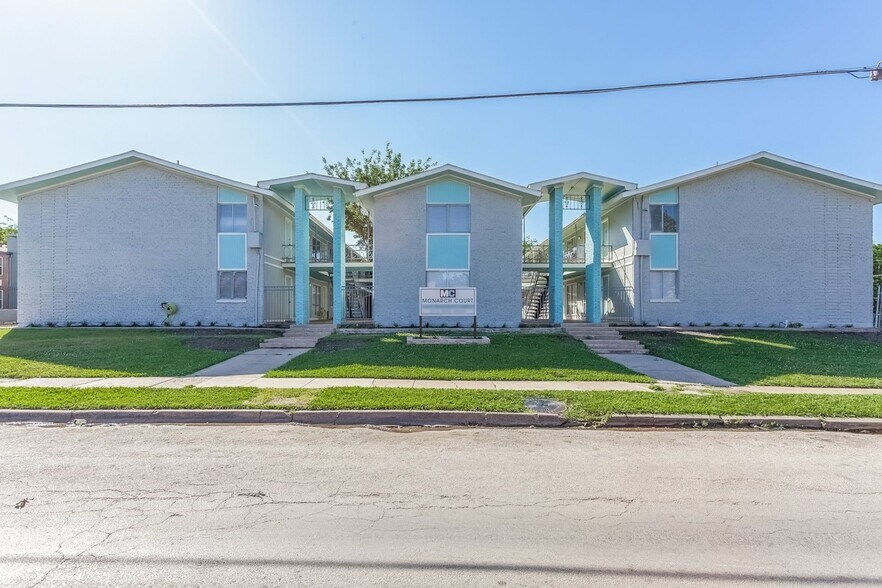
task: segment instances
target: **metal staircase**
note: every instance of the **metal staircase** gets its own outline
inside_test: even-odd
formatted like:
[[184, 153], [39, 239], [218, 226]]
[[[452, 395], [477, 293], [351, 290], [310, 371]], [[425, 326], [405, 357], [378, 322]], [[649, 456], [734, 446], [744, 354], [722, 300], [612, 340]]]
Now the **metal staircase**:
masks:
[[532, 272], [529, 284], [523, 291], [522, 310], [522, 318], [526, 320], [535, 320], [544, 318], [548, 318], [548, 308], [549, 304], [548, 295], [548, 275], [543, 273], [536, 272]]

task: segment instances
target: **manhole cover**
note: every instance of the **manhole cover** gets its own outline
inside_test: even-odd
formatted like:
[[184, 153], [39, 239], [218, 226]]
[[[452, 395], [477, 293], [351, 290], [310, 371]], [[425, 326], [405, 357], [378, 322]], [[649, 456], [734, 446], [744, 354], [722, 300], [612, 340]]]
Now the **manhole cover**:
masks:
[[565, 403], [555, 399], [531, 397], [524, 400], [525, 407], [538, 413], [545, 413], [562, 414], [566, 408]]

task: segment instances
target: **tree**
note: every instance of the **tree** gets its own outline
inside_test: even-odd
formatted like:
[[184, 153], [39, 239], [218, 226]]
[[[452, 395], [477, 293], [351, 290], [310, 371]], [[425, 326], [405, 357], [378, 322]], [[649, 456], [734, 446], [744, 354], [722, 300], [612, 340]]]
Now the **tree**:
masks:
[[9, 237], [17, 235], [18, 229], [10, 217], [6, 216], [3, 221], [0, 221], [0, 245], [5, 245], [7, 242]]
[[[387, 142], [384, 152], [374, 148], [369, 154], [362, 150], [360, 159], [350, 158], [340, 162], [329, 163], [326, 158], [322, 158], [325, 172], [331, 176], [346, 180], [362, 182], [370, 186], [374, 186], [423, 172], [435, 166], [436, 162], [430, 158], [422, 159], [413, 159], [405, 163], [402, 154], [394, 151]], [[347, 203], [345, 229], [354, 232], [361, 246], [370, 241], [372, 233], [372, 224], [366, 212], [356, 203]]]

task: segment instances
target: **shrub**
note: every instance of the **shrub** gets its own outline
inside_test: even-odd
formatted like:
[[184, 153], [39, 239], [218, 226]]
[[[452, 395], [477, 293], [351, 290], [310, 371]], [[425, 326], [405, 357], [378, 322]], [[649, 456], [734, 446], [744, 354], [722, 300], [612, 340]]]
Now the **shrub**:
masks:
[[728, 322], [724, 322], [719, 326], [726, 327], [730, 327], [730, 324]]
[[736, 327], [740, 328], [744, 327], [744, 323], [742, 322], [740, 322], [736, 324]]
[[101, 327], [107, 327], [108, 325], [109, 324], [105, 321], [101, 321], [100, 324]]
[[688, 324], [688, 326], [692, 327], [696, 326], [696, 323], [692, 321], [691, 320]]
[[187, 325], [187, 321], [181, 321], [179, 324], [180, 327], [186, 327]]
[[66, 327], [71, 327], [73, 326], [73, 322], [71, 321], [67, 321], [65, 324]]
[[217, 324], [217, 322], [215, 321], [211, 321], [210, 324], [211, 327], [215, 327]]
[[47, 321], [45, 324], [46, 327], [52, 328], [56, 326], [56, 323], [51, 321]]
[[681, 325], [681, 323], [679, 322], [674, 322], [673, 325], [675, 327], [680, 327]]
[[200, 321], [196, 321], [195, 326], [197, 327], [201, 327], [202, 325], [201, 319]]
[[800, 322], [790, 322], [792, 323], [788, 323], [787, 327], [797, 329], [802, 327], [804, 325]]
[[707, 327], [711, 326], [711, 323], [710, 322], [706, 322], [705, 321], [704, 326]]

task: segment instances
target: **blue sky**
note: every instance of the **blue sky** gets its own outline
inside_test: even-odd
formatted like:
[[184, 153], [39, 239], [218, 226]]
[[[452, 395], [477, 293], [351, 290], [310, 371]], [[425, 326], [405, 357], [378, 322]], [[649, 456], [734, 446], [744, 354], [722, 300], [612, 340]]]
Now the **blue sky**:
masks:
[[[152, 1], [0, 1], [0, 101], [213, 101], [408, 96], [569, 88], [870, 65], [882, 60], [882, 1], [797, 2], [533, 2], [503, 1], [388, 2]], [[528, 99], [460, 104], [212, 111], [0, 111], [0, 183], [134, 149], [246, 182], [321, 169], [321, 156], [336, 160], [389, 142], [410, 157], [431, 157], [522, 184], [583, 170], [634, 181], [642, 185], [764, 150], [873, 181], [882, 182], [882, 84], [842, 77], [578, 97]], [[882, 241], [882, 207], [876, 207], [874, 240]], [[2, 202], [0, 212], [15, 217], [14, 206]]]

